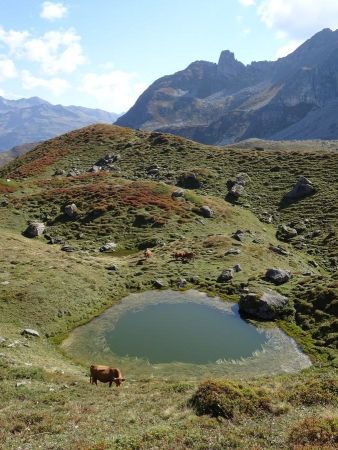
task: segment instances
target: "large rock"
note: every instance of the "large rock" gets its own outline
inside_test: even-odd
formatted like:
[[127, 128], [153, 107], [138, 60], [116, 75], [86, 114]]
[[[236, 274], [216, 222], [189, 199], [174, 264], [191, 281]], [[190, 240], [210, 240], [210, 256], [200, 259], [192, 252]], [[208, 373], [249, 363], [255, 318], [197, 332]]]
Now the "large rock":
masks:
[[28, 226], [24, 232], [24, 235], [30, 238], [32, 238], [40, 236], [44, 233], [45, 229], [45, 227], [44, 223], [38, 222], [30, 222]]
[[238, 198], [244, 194], [246, 184], [249, 179], [249, 176], [245, 173], [244, 172], [236, 175], [237, 176], [233, 179], [228, 180], [227, 185], [229, 194], [231, 197]]
[[67, 217], [71, 218], [75, 218], [77, 215], [77, 210], [78, 212], [77, 206], [73, 203], [71, 204], [69, 204], [64, 207], [64, 212]]
[[239, 302], [239, 310], [244, 313], [257, 318], [265, 320], [272, 320], [277, 318], [281, 316], [285, 311], [288, 302], [288, 298], [272, 290], [268, 290], [268, 291], [261, 294], [250, 292], [242, 292]]
[[290, 272], [286, 270], [273, 268], [269, 268], [271, 269], [268, 269], [265, 275], [265, 278], [269, 281], [273, 282], [275, 284], [279, 285], [288, 282], [292, 276]]
[[221, 274], [219, 276], [217, 280], [217, 282], [222, 283], [228, 282], [229, 281], [233, 278], [234, 274], [234, 270], [233, 268], [229, 268], [224, 270], [223, 270]]
[[290, 191], [284, 195], [284, 200], [297, 200], [303, 198], [312, 194], [316, 191], [311, 181], [305, 177], [304, 176], [300, 176], [298, 181]]
[[192, 172], [187, 172], [182, 174], [181, 174], [177, 182], [178, 186], [189, 189], [198, 189], [203, 187], [203, 184], [198, 177], [198, 175]]
[[99, 251], [102, 252], [115, 251], [117, 246], [117, 244], [113, 242], [108, 242], [100, 247]]
[[276, 236], [279, 240], [288, 241], [289, 241], [298, 235], [298, 234], [297, 230], [293, 228], [286, 225], [280, 225], [278, 228], [276, 235]]
[[26, 336], [40, 337], [40, 336], [39, 332], [33, 329], [27, 328], [23, 330], [22, 329], [21, 335]]
[[208, 206], [205, 205], [200, 208], [199, 213], [200, 215], [206, 218], [212, 218], [214, 215], [214, 213], [212, 209]]

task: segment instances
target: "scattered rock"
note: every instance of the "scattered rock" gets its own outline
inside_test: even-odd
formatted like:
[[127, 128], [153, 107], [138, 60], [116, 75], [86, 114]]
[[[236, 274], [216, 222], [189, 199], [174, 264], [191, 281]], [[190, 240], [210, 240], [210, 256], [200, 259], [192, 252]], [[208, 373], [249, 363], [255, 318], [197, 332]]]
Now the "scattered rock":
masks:
[[265, 279], [274, 283], [278, 285], [283, 284], [289, 281], [291, 277], [292, 276], [290, 272], [286, 270], [273, 268], [269, 268], [271, 269], [268, 269], [265, 275]]
[[298, 181], [290, 191], [284, 195], [283, 200], [297, 200], [313, 194], [316, 191], [311, 181], [305, 177], [304, 176], [300, 176]]
[[312, 260], [308, 261], [308, 262], [312, 267], [317, 268], [318, 267], [318, 263], [316, 261]]
[[30, 222], [27, 227], [23, 234], [27, 237], [32, 238], [39, 236], [40, 236], [44, 233], [45, 229], [45, 227], [44, 223], [40, 222]]
[[297, 230], [286, 225], [280, 225], [278, 228], [276, 235], [276, 236], [279, 240], [288, 241], [292, 239], [298, 235]]
[[206, 218], [212, 218], [214, 216], [214, 212], [213, 211], [209, 206], [204, 205], [200, 208], [199, 213], [200, 215]]
[[113, 265], [108, 266], [105, 268], [109, 271], [113, 271], [116, 272], [118, 271], [118, 267], [117, 266], [113, 264]]
[[21, 335], [26, 336], [40, 337], [40, 336], [39, 332], [33, 329], [27, 328], [23, 330], [22, 329]]
[[71, 168], [67, 175], [67, 177], [73, 177], [78, 176], [82, 173], [81, 172], [79, 169], [75, 168]]
[[270, 290], [261, 294], [250, 292], [242, 292], [240, 297], [239, 304], [239, 308], [240, 312], [245, 313], [257, 318], [265, 320], [272, 320], [280, 316], [285, 312], [285, 308], [289, 299], [272, 290]]
[[56, 244], [64, 244], [64, 240], [60, 237], [56, 236], [48, 236], [47, 238], [49, 242], [48, 243], [53, 245]]
[[93, 173], [99, 173], [97, 172], [101, 171], [101, 167], [97, 165], [93, 165], [88, 171], [88, 172]]
[[238, 198], [244, 194], [246, 184], [249, 179], [249, 177], [245, 172], [237, 174], [235, 178], [228, 180], [227, 185], [228, 189], [228, 193], [231, 197]]
[[19, 388], [18, 387], [26, 386], [28, 383], [28, 381], [18, 381], [17, 383], [16, 381], [15, 387]]
[[0, 346], [7, 340], [2, 336], [0, 336]]
[[191, 189], [199, 189], [203, 187], [203, 183], [199, 180], [198, 175], [192, 172], [186, 172], [188, 173], [183, 173], [179, 178], [177, 182], [178, 185], [184, 188]]
[[0, 202], [0, 206], [2, 207], [6, 207], [10, 204], [9, 203], [8, 199], [1, 199]]
[[76, 251], [75, 248], [67, 244], [61, 247], [61, 251], [68, 252], [72, 252]]
[[187, 280], [183, 278], [182, 277], [179, 281], [178, 286], [180, 288], [184, 288], [186, 286], [187, 282]]
[[229, 268], [222, 271], [222, 272], [219, 276], [217, 280], [217, 282], [222, 283], [228, 282], [229, 281], [233, 278], [234, 274], [234, 270], [233, 268]]
[[230, 255], [238, 255], [242, 252], [241, 251], [240, 249], [233, 248], [228, 249], [225, 253], [225, 256]]
[[77, 210], [78, 212], [77, 206], [73, 203], [71, 204], [69, 204], [64, 207], [64, 212], [66, 216], [73, 219], [74, 218], [77, 216]]
[[240, 264], [236, 264], [233, 268], [234, 272], [240, 272], [242, 270]]
[[57, 168], [57, 170], [56, 168], [53, 175], [56, 176], [63, 176], [67, 173], [62, 169]]
[[173, 191], [171, 195], [171, 196], [174, 200], [176, 198], [180, 198], [184, 197], [184, 190], [180, 189], [176, 189], [178, 190]]
[[289, 254], [286, 250], [279, 246], [275, 246], [271, 244], [270, 243], [269, 250], [270, 250], [280, 255], [286, 256], [290, 255]]
[[163, 281], [159, 279], [155, 279], [153, 283], [154, 287], [160, 289], [165, 287], [165, 285]]
[[113, 242], [108, 242], [100, 247], [99, 250], [101, 252], [115, 251], [117, 246], [117, 244]]
[[232, 234], [232, 238], [233, 238], [241, 242], [243, 241], [245, 237], [245, 233], [244, 231], [239, 229], [240, 230], [238, 230]]
[[118, 154], [108, 154], [98, 160], [94, 165], [100, 167], [100, 169], [110, 165], [116, 162], [120, 159], [120, 155]]

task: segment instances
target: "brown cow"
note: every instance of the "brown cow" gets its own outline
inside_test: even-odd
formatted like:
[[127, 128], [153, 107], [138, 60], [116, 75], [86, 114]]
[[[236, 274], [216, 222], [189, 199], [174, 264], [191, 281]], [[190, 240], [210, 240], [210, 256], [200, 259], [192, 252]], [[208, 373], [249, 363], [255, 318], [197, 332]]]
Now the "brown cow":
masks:
[[124, 380], [121, 370], [117, 368], [112, 368], [108, 366], [100, 365], [91, 365], [90, 368], [90, 384], [97, 384], [97, 379], [101, 382], [105, 383], [109, 382], [109, 386], [110, 388], [113, 382], [119, 387]]
[[145, 249], [144, 253], [144, 257], [147, 259], [152, 257], [153, 255], [152, 251], [151, 250], [147, 248], [148, 249]]

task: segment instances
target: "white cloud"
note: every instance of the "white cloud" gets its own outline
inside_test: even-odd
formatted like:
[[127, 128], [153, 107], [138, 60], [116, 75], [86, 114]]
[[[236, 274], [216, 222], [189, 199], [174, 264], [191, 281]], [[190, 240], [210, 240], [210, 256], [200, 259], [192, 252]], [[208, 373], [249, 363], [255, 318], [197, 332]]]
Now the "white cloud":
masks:
[[63, 32], [59, 31], [50, 31], [45, 33], [39, 37], [32, 37], [28, 31], [13, 31], [15, 30], [6, 31], [0, 27], [0, 40], [8, 46], [10, 54], [19, 59], [23, 59], [39, 64], [42, 71], [48, 75], [54, 75], [62, 73], [71, 73], [75, 71], [77, 67], [85, 62], [85, 59], [81, 45], [81, 37], [72, 29]]
[[15, 78], [17, 75], [17, 73], [15, 65], [13, 61], [5, 56], [0, 56], [0, 81], [3, 81], [7, 79]]
[[44, 1], [46, 2], [43, 2], [41, 11], [40, 16], [42, 18], [53, 21], [54, 20], [64, 18], [67, 13], [67, 7], [65, 7], [63, 3], [57, 2], [58, 3], [48, 1]]
[[239, 3], [244, 6], [246, 6], [246, 7], [255, 5], [256, 1], [255, 3], [255, 0], [239, 0]]
[[276, 58], [281, 58], [286, 56], [296, 50], [302, 43], [302, 41], [295, 40], [291, 40], [286, 44], [279, 48], [276, 53]]
[[279, 33], [282, 33], [290, 39], [304, 40], [324, 28], [338, 28], [338, 0], [262, 0], [256, 9], [260, 18], [265, 25]]
[[23, 70], [21, 73], [22, 87], [27, 90], [32, 90], [38, 88], [43, 88], [47, 90], [55, 96], [59, 96], [66, 92], [70, 87], [70, 85], [68, 81], [64, 79], [55, 77], [48, 79], [43, 78], [34, 76], [27, 70]]
[[107, 73], [100, 74], [94, 73], [89, 73], [84, 76], [79, 90], [84, 93], [95, 98], [101, 108], [119, 113], [127, 110], [133, 105], [137, 98], [145, 89], [146, 85], [137, 80], [137, 74], [116, 70], [114, 70]]
[[55, 31], [50, 31], [46, 33], [41, 37], [27, 40], [23, 47], [23, 50], [27, 59], [34, 62], [40, 63], [42, 70], [49, 75], [54, 75], [60, 73], [73, 73], [77, 67], [85, 62], [85, 59], [80, 42], [80, 36], [76, 34], [72, 29], [65, 32]]
[[11, 30], [7, 31], [0, 27], [0, 41], [7, 45], [10, 53], [15, 54], [23, 45], [27, 39], [29, 35], [29, 31], [21, 31]]

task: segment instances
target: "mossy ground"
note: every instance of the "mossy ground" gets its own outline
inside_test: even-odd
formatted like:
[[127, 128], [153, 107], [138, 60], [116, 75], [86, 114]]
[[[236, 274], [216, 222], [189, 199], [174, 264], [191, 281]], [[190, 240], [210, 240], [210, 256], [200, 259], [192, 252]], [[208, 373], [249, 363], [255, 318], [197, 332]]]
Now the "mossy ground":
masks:
[[[110, 126], [97, 126], [70, 133], [41, 145], [3, 170], [0, 191], [10, 204], [0, 208], [1, 245], [0, 300], [0, 335], [6, 339], [0, 346], [0, 441], [3, 448], [98, 449], [148, 449], [301, 448], [319, 448], [315, 438], [311, 447], [311, 422], [315, 416], [320, 421], [312, 426], [323, 428], [322, 448], [334, 448], [332, 422], [338, 410], [326, 380], [335, 378], [333, 366], [336, 360], [336, 289], [334, 267], [336, 214], [333, 187], [338, 165], [336, 153], [316, 149], [299, 152], [275, 150], [256, 151], [207, 147], [175, 137], [153, 135]], [[248, 381], [243, 381], [236, 397], [236, 413], [229, 417], [196, 416], [190, 400], [199, 386], [191, 381], [139, 380], [127, 382], [121, 390], [89, 385], [85, 368], [78, 366], [59, 352], [55, 344], [72, 329], [103, 311], [131, 291], [151, 289], [155, 279], [161, 279], [165, 285], [177, 288], [180, 277], [188, 280], [188, 286], [237, 301], [241, 283], [256, 289], [272, 288], [290, 296], [290, 316], [280, 324], [312, 354], [314, 367], [303, 374]], [[320, 228], [320, 234], [291, 244], [281, 243], [276, 239], [276, 224], [302, 220], [310, 218], [306, 234]], [[63, 253], [58, 245], [49, 245], [44, 237], [31, 240], [21, 236], [27, 220], [43, 220], [48, 225], [47, 234], [59, 237], [77, 250], [73, 253]], [[316, 194], [286, 208], [280, 208], [280, 199], [301, 174], [308, 176], [317, 188]], [[53, 176], [55, 168], [67, 170], [75, 166], [85, 171], [106, 153], [119, 153], [121, 157], [114, 172], [86, 173], [75, 177]], [[234, 205], [225, 201], [227, 179], [243, 170], [250, 175], [246, 198]], [[194, 171], [205, 186], [197, 190], [186, 190], [185, 199], [173, 200], [171, 196], [180, 173]], [[265, 269], [273, 266], [291, 270], [294, 275], [290, 282], [277, 288], [264, 280]], [[230, 284], [216, 283], [220, 271], [238, 263], [243, 267]], [[259, 414], [249, 414], [241, 409], [242, 396], [251, 408], [262, 399], [261, 387], [270, 406]], [[177, 250], [192, 250], [196, 257], [190, 262], [175, 261], [172, 255]], [[74, 201], [80, 209], [74, 221], [65, 218], [62, 207]], [[113, 240], [120, 245], [115, 253], [98, 253], [99, 246]], [[19, 334], [24, 326], [38, 329], [42, 337], [27, 339]], [[200, 205], [208, 205], [216, 212], [213, 219], [202, 218], [198, 213]], [[279, 255], [269, 250], [270, 244], [282, 244], [290, 256]], [[148, 178], [146, 168], [155, 162], [160, 168], [157, 178]], [[236, 241], [231, 234], [239, 228], [248, 230], [243, 242]], [[273, 224], [261, 223], [256, 215], [273, 214]], [[307, 424], [308, 438], [300, 439], [299, 430], [303, 422]], [[153, 256], [145, 260], [142, 248], [152, 246]], [[229, 248], [241, 249], [240, 255], [224, 255]], [[303, 276], [305, 270], [311, 270], [313, 277]], [[114, 264], [119, 269], [115, 272], [107, 269]], [[303, 392], [311, 385], [311, 395]], [[310, 261], [315, 261], [319, 267], [311, 266]], [[302, 399], [311, 397], [305, 404]]]

